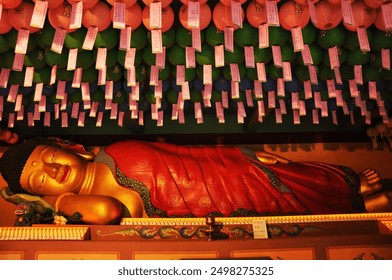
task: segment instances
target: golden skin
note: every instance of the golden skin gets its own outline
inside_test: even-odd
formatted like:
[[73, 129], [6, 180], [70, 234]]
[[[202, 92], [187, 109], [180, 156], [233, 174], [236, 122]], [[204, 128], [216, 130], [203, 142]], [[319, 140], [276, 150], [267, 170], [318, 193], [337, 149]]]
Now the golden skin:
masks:
[[[39, 145], [32, 153], [26, 163], [20, 179], [21, 186], [28, 191], [37, 195], [58, 197], [65, 193], [75, 194], [60, 197], [58, 204], [58, 210], [68, 215], [78, 212], [82, 214], [84, 223], [93, 224], [111, 224], [118, 223], [122, 217], [147, 217], [140, 196], [135, 191], [120, 186], [115, 180], [110, 169], [105, 164], [92, 162], [70, 150], [48, 146]], [[361, 182], [361, 192], [365, 199], [366, 209], [370, 212], [384, 212], [392, 210], [392, 194], [388, 192], [381, 192], [381, 179], [378, 173], [371, 169], [367, 169], [359, 174]], [[256, 151], [257, 158], [265, 164], [288, 163], [289, 160], [276, 155], [260, 151]]]

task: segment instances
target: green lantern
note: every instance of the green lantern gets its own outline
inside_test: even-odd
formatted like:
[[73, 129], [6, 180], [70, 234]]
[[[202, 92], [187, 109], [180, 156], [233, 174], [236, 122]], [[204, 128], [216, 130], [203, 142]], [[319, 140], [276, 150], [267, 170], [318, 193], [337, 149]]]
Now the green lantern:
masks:
[[[122, 50], [119, 50], [117, 53], [117, 59], [118, 63], [124, 67], [125, 67], [125, 63], [126, 51]], [[137, 66], [143, 61], [142, 51], [136, 51], [135, 56], [134, 65]]]
[[354, 66], [355, 65], [363, 65], [367, 63], [369, 61], [370, 57], [370, 52], [363, 52], [359, 49], [355, 49], [348, 52], [346, 61], [348, 65]]
[[351, 80], [355, 78], [354, 72], [354, 68], [346, 63], [345, 63], [340, 66], [340, 72], [342, 80], [345, 81]]
[[239, 46], [234, 45], [234, 50], [233, 52], [227, 51], [225, 49], [224, 54], [225, 64], [235, 63], [239, 63], [239, 64], [243, 63], [245, 59], [244, 52], [243, 48], [237, 47]]
[[177, 104], [178, 98], [179, 93], [173, 89], [171, 87], [164, 95], [165, 99], [171, 104]]
[[290, 32], [280, 27], [269, 26], [269, 44], [272, 45], [278, 45], [282, 46], [286, 44], [290, 37]]
[[11, 47], [8, 43], [8, 42], [5, 35], [1, 34], [0, 35], [0, 54], [3, 53], [7, 52]]
[[296, 60], [297, 56], [297, 55], [294, 51], [292, 46], [288, 44], [284, 44], [286, 45], [281, 46], [281, 49], [282, 61], [287, 62], [294, 62]]
[[113, 48], [118, 45], [120, 32], [118, 29], [108, 28], [104, 30], [97, 33], [96, 39], [94, 45], [97, 48], [106, 48], [109, 50]]
[[[312, 57], [313, 65], [317, 65], [322, 62], [323, 57], [324, 53], [323, 49], [316, 44], [312, 44], [308, 46]], [[297, 61], [300, 65], [304, 65], [303, 59], [301, 54], [300, 54], [298, 55], [297, 56]]]
[[[212, 81], [215, 81], [219, 76], [221, 72], [221, 69], [219, 68], [217, 68], [212, 65]], [[204, 73], [203, 69], [203, 65], [199, 64], [198, 64], [196, 69], [196, 73], [199, 78], [203, 81]]]
[[77, 90], [77, 91], [73, 93], [68, 95], [68, 101], [72, 103], [79, 103], [83, 101], [82, 96], [82, 94], [80, 90]]
[[[147, 75], [147, 71], [146, 67], [142, 64], [141, 64], [137, 67], [136, 68], [136, 81], [140, 83], [141, 83], [146, 80]], [[127, 78], [127, 71], [123, 71], [123, 75], [126, 80]]]
[[116, 65], [107, 69], [106, 78], [106, 80], [114, 81], [114, 82], [118, 81], [122, 78], [123, 74], [123, 68], [118, 64], [116, 64]]
[[156, 55], [152, 53], [152, 47], [149, 45], [147, 45], [142, 51], [142, 60], [148, 65], [155, 65], [156, 61]]
[[318, 76], [320, 79], [325, 81], [330, 80], [335, 78], [335, 74], [334, 70], [333, 70], [328, 66], [322, 63], [318, 65]]
[[128, 96], [129, 95], [122, 90], [119, 90], [113, 94], [113, 97], [112, 102], [120, 104], [127, 102]]
[[[226, 79], [230, 81], [232, 80], [231, 70], [230, 65], [225, 65], [223, 68], [223, 74], [225, 78]], [[246, 72], [246, 68], [244, 64], [238, 64], [239, 71], [240, 75], [240, 78], [243, 78], [245, 76]]]
[[15, 54], [13, 49], [11, 49], [7, 52], [2, 54], [0, 54], [0, 67], [3, 68], [7, 68], [12, 69], [14, 58]]
[[[185, 68], [185, 81], [191, 81], [195, 78], [196, 74], [196, 68]], [[173, 77], [176, 77], [176, 73], [177, 69], [176, 67], [173, 67]]]
[[[346, 61], [347, 57], [347, 53], [346, 49], [342, 47], [343, 48], [338, 48], [338, 56], [340, 64], [341, 65]], [[329, 52], [327, 51], [325, 51], [323, 57], [322, 63], [327, 66], [330, 67], [330, 63]]]
[[224, 33], [218, 29], [217, 29], [215, 25], [211, 23], [205, 30], [205, 39], [207, 43], [208, 44], [213, 47], [219, 45], [223, 45], [224, 43]]
[[[161, 32], [162, 38], [162, 45], [166, 47], [166, 48], [170, 48], [172, 45], [176, 43], [176, 32], [174, 28], [172, 28], [167, 31], [162, 33]], [[151, 33], [150, 31], [146, 31], [147, 33], [147, 37], [149, 45], [151, 45]]]
[[245, 46], [252, 46], [257, 47], [258, 45], [258, 30], [245, 21], [243, 24], [242, 28], [239, 28], [234, 31], [234, 41], [236, 45], [243, 48]]
[[282, 68], [280, 67], [276, 67], [273, 63], [269, 63], [268, 65], [268, 69], [269, 77], [274, 80], [277, 80], [278, 78], [282, 78], [283, 76]]
[[[159, 74], [158, 79], [163, 81], [168, 79], [171, 76], [172, 72], [171, 65], [167, 63], [166, 62], [165, 68], [161, 69], [159, 69]], [[150, 76], [151, 67], [148, 67], [147, 70], [147, 76]]]
[[74, 71], [70, 70], [69, 72], [67, 69], [57, 69], [56, 79], [60, 81], [64, 81], [69, 82], [73, 81]]
[[207, 44], [203, 44], [201, 52], [196, 52], [196, 62], [201, 65], [208, 64], [214, 65], [215, 63], [215, 57], [214, 48]]
[[132, 30], [131, 41], [131, 47], [136, 49], [139, 50], [143, 49], [147, 44], [148, 40], [147, 36], [147, 32], [145, 28], [142, 26], [141, 26], [134, 30]]
[[34, 67], [35, 70], [39, 69], [45, 66], [46, 64], [46, 62], [44, 56], [44, 50], [38, 47], [35, 48], [35, 49], [30, 52], [27, 53], [24, 58], [24, 65], [27, 67]]
[[365, 64], [367, 65], [363, 65], [362, 70], [363, 81], [366, 82], [372, 81], [376, 81], [380, 80], [382, 76], [382, 72], [380, 68], [377, 68], [373, 66], [370, 64]]
[[368, 41], [370, 41], [371, 49], [377, 51], [378, 51], [384, 48], [385, 49], [391, 49], [392, 47], [392, 34], [389, 32], [385, 32], [375, 28], [372, 31], [373, 35], [372, 38], [373, 39]]
[[324, 49], [327, 49], [331, 47], [337, 46], [339, 47], [343, 45], [345, 39], [345, 35], [346, 33], [344, 28], [340, 26], [339, 26], [329, 30], [320, 30], [316, 39], [320, 47]]
[[57, 65], [58, 68], [66, 68], [68, 63], [68, 55], [66, 52], [62, 52], [61, 54], [48, 50], [47, 52], [46, 50], [44, 57], [47, 64], [52, 67], [52, 66]]
[[51, 68], [47, 66], [40, 69], [34, 71], [33, 80], [34, 83], [43, 83], [47, 85], [50, 84], [51, 76]]
[[92, 51], [88, 51], [82, 50], [83, 51], [79, 51], [77, 56], [76, 67], [78, 68], [80, 67], [84, 69], [87, 69], [93, 66], [93, 64], [95, 68], [95, 57]]
[[184, 65], [186, 64], [186, 60], [185, 49], [181, 47], [177, 44], [174, 44], [172, 47], [167, 50], [167, 58], [169, 62], [173, 65]]
[[87, 29], [82, 26], [82, 27], [77, 29], [71, 33], [67, 33], [64, 40], [64, 46], [68, 49], [73, 49], [75, 48], [82, 49], [83, 44], [87, 33]]
[[[5, 36], [10, 46], [14, 49], [15, 49], [18, 35], [18, 31], [14, 29], [11, 29]], [[29, 36], [28, 44], [27, 49], [28, 52], [33, 50], [37, 45], [37, 43], [35, 37], [36, 36]]]
[[317, 30], [312, 23], [308, 23], [303, 29], [302, 27], [302, 31], [303, 43], [308, 45], [312, 45], [316, 38]]
[[91, 97], [91, 101], [100, 103], [105, 102], [105, 95], [104, 91], [100, 88], [98, 88], [95, 92], [91, 93], [90, 92]]
[[91, 67], [87, 69], [83, 69], [82, 73], [82, 77], [81, 81], [84, 82], [88, 83], [92, 83], [96, 81], [98, 77], [98, 71], [94, 68], [96, 67]]
[[301, 82], [310, 80], [310, 76], [308, 67], [303, 65], [297, 65], [297, 67], [295, 69], [295, 74], [298, 80], [301, 81]]
[[213, 87], [211, 94], [211, 101], [214, 102], [218, 102], [222, 101], [222, 94], [214, 88]]
[[195, 89], [191, 89], [190, 94], [190, 100], [193, 102], [203, 102], [203, 99], [202, 92]]
[[42, 29], [33, 34], [35, 37], [37, 43], [41, 48], [46, 49], [50, 49], [52, 45], [53, 40], [55, 33], [55, 29], [47, 22]]
[[8, 80], [9, 84], [17, 84], [21, 86], [23, 86], [25, 77], [25, 72], [23, 71], [11, 71]]
[[261, 48], [263, 49], [258, 48], [254, 48], [254, 55], [255, 61], [256, 63], [260, 62], [267, 63], [271, 61], [272, 59], [272, 49], [270, 48]]
[[[344, 47], [349, 50], [355, 50], [360, 48], [360, 46], [358, 38], [358, 34], [359, 33], [346, 30], [345, 34]], [[372, 40], [373, 34], [372, 36], [372, 32], [368, 27], [366, 30], [369, 42]]]
[[191, 31], [181, 26], [177, 28], [176, 35], [176, 43], [183, 48], [187, 47], [192, 46], [192, 35]]

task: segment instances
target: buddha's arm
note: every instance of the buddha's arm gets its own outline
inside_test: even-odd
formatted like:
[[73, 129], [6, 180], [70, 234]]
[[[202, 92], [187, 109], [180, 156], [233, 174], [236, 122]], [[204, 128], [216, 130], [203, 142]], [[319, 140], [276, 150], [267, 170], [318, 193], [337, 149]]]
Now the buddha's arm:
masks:
[[82, 219], [85, 223], [90, 224], [115, 224], [119, 222], [122, 216], [122, 204], [116, 199], [112, 197], [99, 195], [67, 195], [58, 199], [56, 205], [59, 211], [63, 212], [65, 215], [69, 216], [77, 212], [78, 212], [82, 215]]

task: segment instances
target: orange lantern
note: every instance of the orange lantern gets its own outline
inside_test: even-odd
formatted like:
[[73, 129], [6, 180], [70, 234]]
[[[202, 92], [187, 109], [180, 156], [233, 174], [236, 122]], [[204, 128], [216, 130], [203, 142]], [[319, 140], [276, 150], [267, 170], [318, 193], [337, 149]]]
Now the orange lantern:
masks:
[[[172, 1], [173, 0], [159, 0], [160, 3], [161, 1], [161, 7], [163, 8], [169, 6]], [[148, 6], [153, 2], [158, 2], [155, 0], [143, 0], [144, 4], [147, 6]]]
[[[220, 0], [221, 3], [227, 6], [230, 6], [231, 5], [231, 1], [234, 1], [232, 0]], [[241, 4], [245, 3], [247, 0], [235, 0], [235, 1], [240, 3]]]
[[371, 24], [372, 25], [376, 18], [377, 14], [376, 10], [371, 8], [365, 4], [363, 0], [356, 0], [350, 5], [352, 5], [352, 9], [354, 21], [354, 25], [349, 25], [343, 22], [344, 26], [349, 30], [354, 32], [357, 31], [357, 28], [360, 27], [368, 28]]
[[138, 1], [136, 0], [106, 0], [110, 5], [114, 6], [114, 3], [117, 2], [123, 2], [125, 3], [127, 8], [132, 6], [133, 5]]
[[49, 22], [54, 29], [58, 29], [59, 28], [63, 29], [67, 31], [67, 33], [71, 33], [77, 29], [71, 29], [69, 28], [71, 19], [71, 14], [72, 6], [67, 2], [63, 2], [63, 4], [55, 8], [50, 8], [48, 11], [48, 18]]
[[5, 10], [2, 12], [2, 16], [0, 20], [0, 34], [4, 34], [9, 32], [12, 28], [12, 26], [8, 19], [8, 15], [7, 10]]
[[[184, 5], [188, 5], [189, 1], [190, 0], [180, 0]], [[207, 2], [209, 0], [197, 0], [200, 4], [201, 5]]]
[[389, 0], [364, 0], [365, 4], [371, 8], [374, 9], [379, 9], [383, 3], [389, 2]]
[[382, 11], [380, 8], [378, 11], [377, 9], [377, 14], [376, 18], [374, 22], [374, 26], [378, 29], [385, 32], [387, 31], [385, 25]]
[[18, 30], [21, 29], [27, 29], [31, 32], [29, 33], [34, 33], [40, 30], [40, 29], [35, 27], [31, 27], [30, 24], [33, 13], [34, 8], [34, 4], [24, 1], [16, 8], [8, 10], [8, 19], [14, 29]]
[[[203, 5], [200, 5], [199, 25], [199, 29], [202, 30], [206, 28], [209, 24], [211, 20], [212, 14], [210, 7], [206, 4], [201, 4]], [[179, 17], [180, 21], [184, 28], [188, 29], [192, 29], [188, 27], [188, 7], [184, 4], [180, 9], [179, 13]]]
[[[296, 2], [301, 5], [306, 6], [308, 6], [308, 0], [297, 0]], [[320, 1], [321, 0], [311, 0], [314, 4]]]
[[83, 4], [83, 9], [89, 9], [91, 8], [99, 2], [99, 0], [67, 0], [70, 4], [74, 4], [78, 2], [82, 2]]
[[[138, 3], [135, 3], [135, 4], [126, 8], [125, 13], [125, 25], [131, 27], [133, 31], [134, 30], [140, 26], [142, 22], [142, 9]], [[112, 8], [111, 11], [111, 17], [113, 21], [114, 9], [114, 8]]]
[[247, 7], [246, 12], [246, 16], [247, 20], [253, 27], [257, 28], [262, 24], [264, 24], [268, 22], [267, 13], [265, 6], [256, 1], [252, 1]]
[[237, 26], [233, 24], [232, 20], [231, 7], [227, 6], [220, 2], [218, 2], [215, 6], [213, 12], [212, 18], [215, 26], [216, 26], [216, 28], [222, 31], [224, 31], [225, 27], [230, 27], [234, 29], [235, 31], [238, 27]]
[[108, 5], [103, 2], [99, 2], [91, 8], [89, 9], [84, 10], [83, 14], [82, 21], [83, 26], [87, 28], [87, 29], [91, 27], [98, 27], [98, 31], [102, 31], [106, 29], [110, 26], [112, 22], [111, 15], [111, 10]]
[[[340, 8], [341, 4], [341, 0], [327, 0], [329, 3], [335, 6], [339, 6]], [[351, 0], [351, 2], [353, 2], [356, 0]]]
[[[167, 6], [168, 7], [162, 8], [162, 21], [161, 32], [165, 32], [169, 30], [172, 26], [174, 22], [174, 13], [171, 7]], [[145, 6], [142, 13], [142, 20], [144, 25], [147, 29], [151, 30], [150, 25], [150, 10], [149, 6]]]
[[339, 6], [335, 6], [330, 3], [327, 1], [320, 1], [315, 4], [315, 6], [317, 22], [318, 23], [314, 25], [319, 29], [324, 30], [329, 30], [339, 25], [342, 20], [342, 12], [340, 7]]
[[279, 18], [280, 24], [284, 29], [289, 30], [290, 30], [295, 27], [299, 27], [304, 28], [308, 23], [310, 19], [309, 9], [307, 6], [303, 6], [294, 1], [288, 1], [290, 2], [286, 2], [280, 7], [279, 12]]
[[19, 6], [22, 2], [22, 0], [1, 0], [0, 3], [4, 4], [3, 5], [3, 8], [6, 9], [13, 9]]
[[[65, 0], [46, 0], [48, 3], [48, 8], [55, 8], [61, 5], [64, 1]], [[38, 0], [33, 0], [33, 2], [35, 2]]]
[[[256, 0], [257, 2], [263, 5], [265, 4], [265, 0]], [[281, 0], [270, 0], [276, 2], [277, 3], [281, 2], [279, 1]]]

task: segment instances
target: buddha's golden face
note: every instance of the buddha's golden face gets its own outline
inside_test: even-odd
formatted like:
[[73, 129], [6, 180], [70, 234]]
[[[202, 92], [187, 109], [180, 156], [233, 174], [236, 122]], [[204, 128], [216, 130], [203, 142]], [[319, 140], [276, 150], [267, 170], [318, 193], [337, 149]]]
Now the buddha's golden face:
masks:
[[86, 160], [69, 150], [43, 145], [36, 147], [27, 161], [21, 175], [20, 182], [21, 186], [30, 193], [41, 195], [59, 195], [68, 192], [77, 192], [85, 179], [87, 164]]

